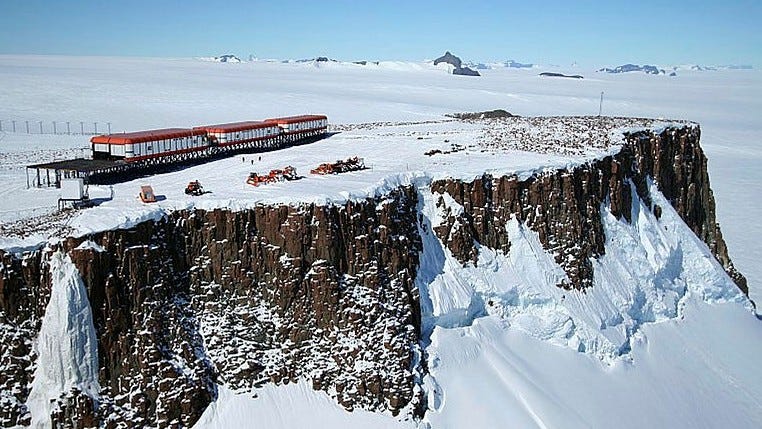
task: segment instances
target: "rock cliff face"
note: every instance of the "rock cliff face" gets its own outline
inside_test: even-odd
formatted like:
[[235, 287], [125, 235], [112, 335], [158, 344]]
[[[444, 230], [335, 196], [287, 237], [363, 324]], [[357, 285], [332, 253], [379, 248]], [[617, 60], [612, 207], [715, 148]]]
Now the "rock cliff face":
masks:
[[[457, 216], [452, 216], [436, 230], [439, 237], [461, 262], [477, 261], [475, 241], [482, 245], [506, 251], [510, 245], [503, 226], [513, 216], [537, 232], [545, 248], [555, 254], [556, 262], [564, 268], [571, 282], [559, 287], [581, 289], [592, 286], [593, 275], [591, 259], [603, 254], [605, 238], [601, 222], [601, 205], [608, 201], [613, 215], [630, 221], [632, 183], [639, 197], [649, 203], [647, 180], [653, 180], [693, 232], [706, 243], [740, 289], [748, 294], [746, 280], [733, 266], [715, 216], [715, 202], [709, 183], [707, 159], [699, 145], [700, 131], [698, 127], [686, 127], [679, 129], [669, 129], [658, 135], [642, 132], [628, 135], [626, 144], [621, 152], [576, 169], [549, 172], [521, 181], [514, 177], [493, 177], [486, 175], [471, 182], [445, 180], [432, 183], [432, 190], [441, 194], [446, 193], [465, 209]], [[658, 216], [661, 207], [652, 205], [652, 209]]]
[[[691, 229], [707, 244], [742, 290], [746, 291], [745, 278], [734, 269], [714, 216], [714, 203], [697, 127], [687, 127], [658, 133], [633, 133], [620, 153], [574, 169], [542, 173], [526, 180], [485, 175], [470, 182], [443, 180], [415, 187], [401, 187], [385, 196], [338, 205], [261, 206], [248, 211], [179, 211], [158, 222], [147, 222], [128, 230], [107, 231], [91, 237], [72, 238], [20, 256], [0, 252], [0, 369], [0, 426], [28, 425], [31, 415], [25, 406], [37, 361], [33, 345], [52, 290], [48, 262], [53, 252], [69, 252], [88, 291], [98, 343], [100, 397], [93, 398], [76, 388], [56, 394], [51, 420], [62, 427], [107, 426], [191, 426], [216, 396], [216, 385], [223, 383], [238, 391], [249, 391], [266, 383], [284, 384], [307, 379], [315, 389], [326, 391], [347, 409], [359, 408], [418, 416], [426, 408], [419, 381], [426, 370], [421, 362], [420, 304], [415, 282], [422, 247], [419, 232], [419, 192], [446, 193], [464, 208], [461, 213], [452, 213], [434, 232], [461, 262], [476, 261], [478, 245], [508, 250], [505, 224], [513, 216], [538, 233], [541, 242], [568, 274], [569, 281], [559, 287], [581, 289], [592, 287], [592, 258], [603, 254], [605, 238], [599, 213], [605, 204], [619, 217], [630, 220], [632, 191], [648, 202], [647, 180], [654, 180]], [[650, 203], [657, 217], [662, 208]]]
[[29, 392], [35, 359], [32, 344], [51, 293], [47, 261], [53, 251], [68, 251], [86, 284], [99, 344], [101, 397], [92, 399], [76, 389], [60, 393], [52, 419], [66, 428], [96, 422], [110, 428], [126, 422], [130, 426], [191, 426], [216, 396], [216, 381], [244, 391], [268, 382], [287, 383], [306, 378], [317, 388], [331, 393], [347, 410], [356, 407], [399, 413], [403, 407], [421, 402], [413, 378], [420, 372], [418, 354], [420, 317], [417, 292], [413, 288], [420, 246], [416, 224], [416, 190], [405, 187], [382, 198], [331, 206], [271, 206], [248, 211], [178, 212], [163, 221], [144, 223], [133, 229], [104, 232], [88, 239], [95, 245], [80, 246], [84, 239], [69, 239], [57, 245], [16, 258], [4, 253], [0, 285], [2, 342], [11, 346], [3, 349], [2, 372], [3, 405], [0, 423], [4, 426], [30, 423], [24, 403]]

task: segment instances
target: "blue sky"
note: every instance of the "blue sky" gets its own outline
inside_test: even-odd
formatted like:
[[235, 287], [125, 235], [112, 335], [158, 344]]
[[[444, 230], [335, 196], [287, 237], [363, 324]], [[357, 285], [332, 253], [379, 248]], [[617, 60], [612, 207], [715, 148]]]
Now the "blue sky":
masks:
[[762, 68], [762, 0], [715, 1], [695, 0], [585, 1], [563, 0], [519, 1], [289, 1], [165, 1], [3, 0], [0, 4], [0, 54], [51, 54], [184, 57], [233, 53], [246, 58], [250, 53], [261, 58], [310, 58], [321, 55], [344, 60], [377, 59], [419, 60], [436, 57], [447, 49], [467, 60], [484, 61], [514, 59], [519, 61], [557, 64], [616, 65], [626, 62], [668, 64], [689, 63], [712, 64], [751, 64]]

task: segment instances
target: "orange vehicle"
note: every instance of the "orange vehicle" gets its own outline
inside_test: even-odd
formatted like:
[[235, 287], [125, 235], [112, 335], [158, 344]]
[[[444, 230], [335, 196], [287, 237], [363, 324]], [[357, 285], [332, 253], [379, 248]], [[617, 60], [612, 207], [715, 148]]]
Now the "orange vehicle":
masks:
[[321, 175], [345, 173], [345, 172], [356, 171], [365, 169], [364, 159], [356, 156], [355, 157], [351, 157], [345, 160], [338, 160], [333, 163], [325, 163], [321, 164], [316, 168], [311, 170], [311, 174], [317, 174]]
[[157, 201], [153, 190], [150, 185], [143, 185], [140, 190], [139, 197], [143, 203], [152, 203]]
[[250, 173], [249, 177], [247, 178], [246, 183], [254, 186], [258, 186], [261, 184], [267, 184], [289, 180], [288, 181], [299, 179], [295, 168], [291, 166], [288, 166], [283, 169], [273, 169], [266, 175], [259, 175], [255, 172]]
[[185, 189], [185, 194], [189, 195], [198, 196], [199, 196], [205, 193], [205, 192], [202, 186], [198, 180], [193, 181], [189, 182]]

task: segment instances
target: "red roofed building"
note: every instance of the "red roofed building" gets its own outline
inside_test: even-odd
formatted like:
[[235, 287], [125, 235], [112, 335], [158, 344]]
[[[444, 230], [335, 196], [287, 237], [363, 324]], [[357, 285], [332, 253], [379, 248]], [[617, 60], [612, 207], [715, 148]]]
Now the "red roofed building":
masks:
[[204, 130], [177, 128], [152, 130], [95, 136], [91, 140], [93, 155], [93, 159], [124, 159], [128, 161], [132, 161], [180, 153], [206, 149], [206, 134]]
[[212, 143], [221, 146], [228, 146], [243, 143], [253, 142], [258, 140], [275, 137], [280, 134], [280, 129], [276, 123], [265, 121], [247, 121], [241, 122], [194, 127], [194, 130], [200, 130], [206, 133]]

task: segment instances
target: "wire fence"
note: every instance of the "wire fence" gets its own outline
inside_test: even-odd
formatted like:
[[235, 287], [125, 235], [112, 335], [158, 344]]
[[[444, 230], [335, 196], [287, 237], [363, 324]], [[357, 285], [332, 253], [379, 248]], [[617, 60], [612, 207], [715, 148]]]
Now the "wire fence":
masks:
[[63, 135], [89, 135], [110, 134], [112, 129], [112, 122], [88, 121], [54, 121], [6, 119], [0, 119], [0, 132], [11, 133], [36, 134]]

